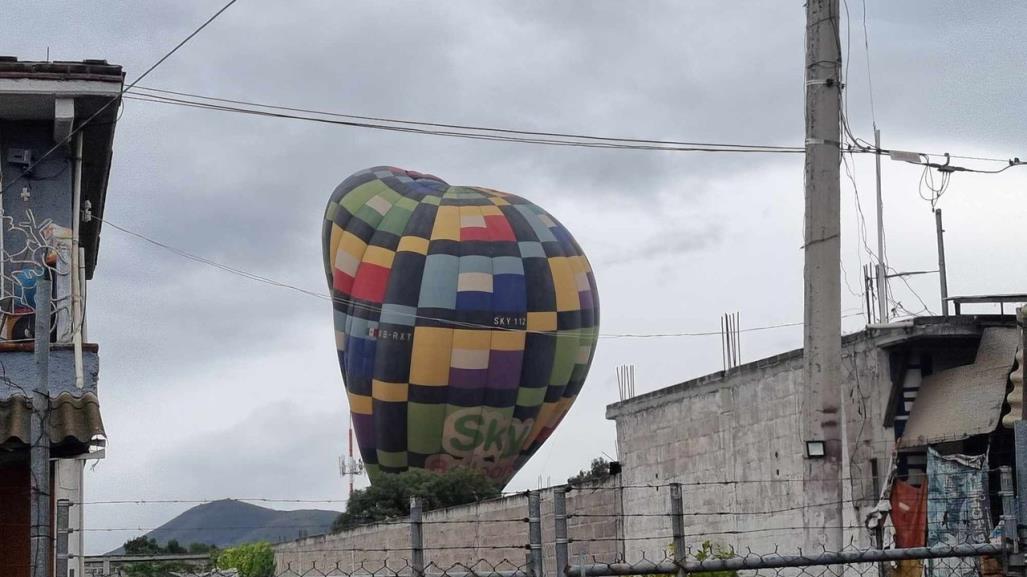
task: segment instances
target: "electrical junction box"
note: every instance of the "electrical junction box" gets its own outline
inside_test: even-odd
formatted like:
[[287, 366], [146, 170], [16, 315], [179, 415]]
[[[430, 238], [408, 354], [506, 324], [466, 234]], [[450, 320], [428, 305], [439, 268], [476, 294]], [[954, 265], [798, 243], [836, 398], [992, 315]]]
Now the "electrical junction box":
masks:
[[11, 148], [8, 153], [7, 161], [12, 164], [24, 166], [28, 166], [32, 164], [32, 153], [31, 149]]

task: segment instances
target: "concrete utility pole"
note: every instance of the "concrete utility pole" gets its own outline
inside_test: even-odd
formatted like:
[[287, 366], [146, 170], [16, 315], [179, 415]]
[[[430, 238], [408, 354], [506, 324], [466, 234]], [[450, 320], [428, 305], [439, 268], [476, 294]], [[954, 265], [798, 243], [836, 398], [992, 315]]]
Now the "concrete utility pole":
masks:
[[50, 463], [50, 400], [48, 376], [50, 345], [50, 331], [51, 281], [47, 274], [36, 284], [35, 305], [35, 358], [38, 380], [33, 396], [32, 407], [33, 411], [30, 434], [30, 487], [31, 493], [30, 516], [31, 520], [30, 539], [30, 564], [32, 577], [49, 577], [51, 573], [51, 539], [50, 506], [51, 502]]
[[888, 323], [887, 274], [887, 269], [884, 242], [883, 205], [882, 188], [880, 130], [875, 126], [874, 130], [876, 154], [876, 192], [877, 224], [877, 242], [878, 258], [876, 286], [878, 297], [878, 323]]
[[947, 272], [945, 259], [944, 242], [944, 231], [942, 221], [942, 212], [940, 208], [936, 208], [934, 212], [935, 215], [938, 255], [940, 286], [941, 308], [943, 316], [948, 316], [948, 303]]
[[806, 56], [805, 168], [804, 367], [803, 415], [805, 428], [803, 441], [823, 442], [823, 456], [818, 458], [808, 448], [804, 471], [804, 489], [811, 502], [826, 504], [804, 508], [805, 551], [813, 551], [822, 546], [831, 552], [842, 549], [842, 507], [841, 462], [843, 451], [841, 436], [841, 346], [840, 221], [841, 59], [840, 46], [838, 0], [807, 0]]

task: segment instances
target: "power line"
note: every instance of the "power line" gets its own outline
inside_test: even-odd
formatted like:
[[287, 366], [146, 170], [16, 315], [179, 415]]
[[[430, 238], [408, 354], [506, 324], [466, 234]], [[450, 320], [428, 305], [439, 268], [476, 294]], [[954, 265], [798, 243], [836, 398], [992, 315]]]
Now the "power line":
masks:
[[[805, 152], [803, 147], [791, 146], [699, 142], [636, 138], [615, 137], [548, 131], [539, 131], [412, 120], [351, 114], [297, 107], [262, 103], [254, 101], [209, 96], [193, 93], [148, 87], [136, 86], [126, 99], [218, 111], [386, 131], [479, 140], [555, 146], [648, 151], [766, 153], [800, 154]], [[1018, 158], [994, 158], [943, 153], [920, 153], [925, 156], [932, 157], [1007, 163], [1003, 169], [992, 171], [959, 167], [952, 167], [957, 171], [983, 173], [997, 173], [1021, 164]], [[890, 154], [890, 149], [878, 149], [871, 144], [854, 136], [845, 119], [846, 133], [852, 144], [846, 146], [846, 152]]]
[[66, 137], [56, 144], [23, 170], [21, 176], [14, 179], [0, 190], [0, 194], [5, 192], [26, 174], [30, 174], [35, 167], [46, 159], [53, 153], [69, 142], [90, 123], [113, 104], [121, 99], [125, 94], [139, 83], [215, 20], [239, 0], [229, 0], [228, 2], [148, 68], [127, 86], [123, 87], [116, 96], [112, 97], [95, 112], [71, 131]]
[[[236, 268], [202, 257], [139, 233], [105, 219], [94, 216], [92, 217], [117, 230], [189, 260], [244, 278], [272, 286], [287, 289], [316, 298], [353, 307], [366, 312], [381, 312], [383, 307], [341, 297], [336, 297]], [[405, 313], [395, 312], [416, 319], [446, 322], [459, 327], [512, 331], [548, 335], [561, 338], [582, 338], [579, 334], [509, 328], [479, 323], [449, 320], [417, 313]], [[653, 333], [600, 333], [597, 337], [609, 339], [615, 338], [626, 339], [721, 336], [721, 331], [702, 331], [696, 332]], [[804, 325], [803, 321], [788, 323], [783, 323], [742, 329], [741, 332], [756, 332]], [[846, 318], [859, 315], [862, 313], [851, 313], [842, 317]]]
[[[379, 121], [340, 120], [336, 118], [373, 118], [353, 115], [316, 111], [310, 112], [321, 116], [302, 115], [283, 111], [293, 108], [264, 105], [251, 105], [268, 109], [264, 110], [186, 99], [135, 92], [125, 98], [145, 102], [158, 103], [203, 109], [285, 119], [299, 120], [333, 125], [416, 134], [501, 142], [604, 149], [683, 152], [772, 153], [803, 154], [805, 149], [798, 147], [709, 143], [677, 143], [673, 141], [649, 141], [642, 139], [606, 138], [595, 136], [472, 127], [442, 130], [417, 126], [460, 126], [413, 121], [383, 119]], [[381, 122], [394, 122], [398, 125], [381, 124]]]
[[168, 94], [202, 100], [277, 110], [367, 121], [483, 132], [491, 132], [525, 136], [533, 136], [565, 138], [598, 141], [691, 147], [702, 146], [774, 151], [786, 150], [791, 151], [803, 151], [802, 147], [790, 146], [711, 143], [601, 136], [571, 133], [532, 131], [527, 130], [408, 120], [392, 118], [347, 114], [295, 107], [266, 104], [252, 101], [214, 97], [191, 93], [139, 86], [136, 89], [159, 94], [153, 95], [137, 92], [133, 94], [147, 96], [157, 99], [165, 99], [176, 102], [191, 102], [187, 100], [170, 99], [159, 95]]
[[871, 67], [871, 62], [869, 44], [869, 37], [867, 11], [867, 0], [862, 0], [862, 23], [864, 40], [865, 58], [867, 76], [869, 101], [874, 128], [877, 127], [876, 111], [875, 106]]
[[[905, 285], [910, 292], [915, 296], [922, 306], [925, 311], [932, 315], [934, 314], [916, 290], [912, 286], [905, 277], [905, 275], [897, 274], [899, 272], [888, 265], [888, 270], [892, 271]], [[901, 302], [897, 304], [901, 306]], [[917, 314], [910, 313], [915, 316]]]

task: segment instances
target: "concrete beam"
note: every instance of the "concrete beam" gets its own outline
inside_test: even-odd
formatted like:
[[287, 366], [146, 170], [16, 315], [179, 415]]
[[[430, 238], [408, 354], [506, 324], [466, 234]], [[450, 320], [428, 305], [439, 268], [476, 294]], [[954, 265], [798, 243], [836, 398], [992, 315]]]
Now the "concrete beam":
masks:
[[73, 127], [75, 118], [75, 103], [73, 98], [57, 97], [54, 102], [53, 138], [55, 143], [69, 141]]

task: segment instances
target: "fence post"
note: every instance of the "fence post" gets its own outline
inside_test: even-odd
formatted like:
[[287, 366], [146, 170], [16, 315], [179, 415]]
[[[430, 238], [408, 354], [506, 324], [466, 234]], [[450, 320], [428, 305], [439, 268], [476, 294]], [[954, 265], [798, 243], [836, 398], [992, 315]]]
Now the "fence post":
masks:
[[529, 544], [531, 569], [533, 577], [543, 577], [544, 571], [542, 548], [541, 507], [541, 499], [538, 491], [528, 491], [528, 502], [529, 514], [528, 518], [529, 528]]
[[1002, 499], [1002, 512], [1001, 519], [1003, 527], [1003, 543], [1004, 549], [1002, 557], [1004, 575], [1014, 575], [1010, 555], [1019, 553], [1020, 546], [1017, 531], [1016, 501], [1013, 486], [1012, 469], [1006, 465], [1000, 468], [1000, 495]]
[[67, 577], [69, 573], [69, 535], [70, 501], [67, 499], [58, 499], [56, 502], [56, 539], [55, 552], [56, 556], [55, 565], [55, 573], [57, 577]]
[[554, 533], [556, 565], [556, 574], [560, 577], [564, 577], [569, 564], [568, 535], [566, 501], [567, 486], [555, 487], [554, 494]]
[[1018, 525], [1018, 535], [1022, 546], [1027, 529], [1024, 525], [1027, 520], [1027, 421], [1021, 420], [1014, 421], [1015, 465], [1015, 479], [1016, 509], [1015, 513]]
[[674, 562], [679, 565], [678, 576], [685, 577], [684, 565], [687, 555], [684, 534], [684, 519], [682, 491], [682, 487], [680, 483], [670, 483], [670, 501], [673, 541], [673, 548]]
[[422, 519], [422, 503], [420, 497], [411, 497], [410, 504], [410, 518], [411, 554], [411, 566], [413, 577], [423, 577], [424, 573], [424, 555], [423, 542]]

